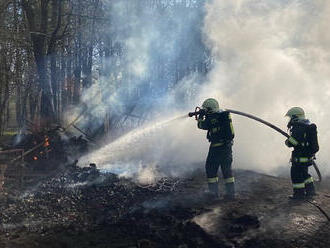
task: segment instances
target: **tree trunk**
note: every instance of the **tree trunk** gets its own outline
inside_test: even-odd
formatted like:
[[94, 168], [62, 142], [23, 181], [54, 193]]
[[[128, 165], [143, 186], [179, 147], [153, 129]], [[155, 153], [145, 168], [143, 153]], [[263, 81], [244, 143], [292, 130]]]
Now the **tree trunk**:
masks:
[[22, 4], [29, 24], [29, 30], [31, 35], [31, 39], [33, 47], [34, 56], [37, 68], [37, 71], [39, 79], [39, 84], [42, 91], [40, 106], [40, 114], [43, 124], [47, 126], [55, 120], [55, 115], [53, 99], [52, 94], [52, 88], [49, 79], [47, 75], [47, 68], [45, 48], [48, 25], [48, 10], [49, 0], [40, 0], [40, 21], [39, 19], [40, 26], [39, 31], [36, 26], [35, 12], [31, 5], [31, 3], [26, 0], [22, 0]]

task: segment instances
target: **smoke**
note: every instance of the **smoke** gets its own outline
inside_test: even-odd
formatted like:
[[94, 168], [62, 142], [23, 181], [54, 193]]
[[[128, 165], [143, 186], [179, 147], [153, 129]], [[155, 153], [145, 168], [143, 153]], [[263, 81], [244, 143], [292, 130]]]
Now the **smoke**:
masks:
[[[285, 129], [287, 120], [283, 117], [287, 110], [294, 106], [300, 106], [304, 108], [308, 118], [318, 125], [320, 147], [319, 160], [323, 165], [329, 159], [328, 155], [324, 152], [329, 144], [329, 131], [327, 130], [330, 86], [329, 81], [329, 48], [330, 44], [327, 29], [329, 19], [330, 3], [326, 1], [266, 1], [242, 0], [240, 1], [209, 1], [206, 5], [206, 13], [204, 26], [205, 42], [211, 50], [216, 62], [214, 68], [209, 74], [209, 80], [204, 89], [203, 96], [207, 96], [211, 89], [224, 106], [253, 113], [274, 123]], [[289, 158], [289, 152], [283, 143], [283, 138], [272, 131], [248, 120], [236, 117], [234, 121], [237, 133], [235, 150], [237, 167], [252, 168], [268, 172], [274, 171], [280, 166], [284, 167]]]
[[[200, 137], [200, 133], [196, 131], [195, 123], [188, 119], [187, 114], [169, 121], [167, 117], [162, 121], [157, 120], [156, 122], [134, 130], [124, 135], [100, 149], [84, 157], [80, 161], [80, 165], [86, 165], [92, 162], [96, 163], [100, 169], [109, 170], [123, 176], [132, 176], [138, 174], [137, 178], [145, 178], [142, 181], [155, 179], [152, 175], [179, 176], [183, 173], [196, 169], [196, 162], [201, 162], [204, 158], [199, 151], [202, 143], [204, 143], [204, 152], [206, 152], [207, 144], [204, 137]], [[199, 142], [192, 142], [197, 139]], [[147, 179], [147, 175], [151, 176]], [[197, 151], [196, 153], [191, 151]]]
[[[325, 151], [329, 144], [330, 133], [327, 129], [330, 89], [329, 79], [330, 73], [330, 36], [327, 31], [327, 26], [330, 20], [330, 2], [318, 0], [314, 1], [242, 0], [225, 1], [211, 0], [205, 4], [189, 10], [187, 19], [181, 15], [171, 15], [170, 21], [166, 21], [161, 14], [150, 22], [150, 13], [137, 8], [128, 20], [123, 21], [123, 5], [126, 1], [120, 1], [115, 5], [113, 19], [119, 30], [125, 22], [125, 37], [116, 37], [128, 42], [126, 68], [132, 68], [130, 86], [139, 87], [148, 83], [152, 90], [141, 91], [141, 100], [137, 103], [138, 109], [149, 114], [144, 126], [130, 132], [100, 149], [82, 158], [79, 164], [84, 165], [94, 161], [100, 168], [128, 176], [141, 175], [142, 181], [148, 181], [159, 175], [171, 175], [178, 176], [202, 165], [206, 158], [208, 146], [204, 131], [197, 129], [196, 122], [188, 118], [167, 122], [171, 119], [193, 110], [194, 106], [200, 105], [205, 98], [214, 97], [218, 99], [222, 108], [231, 108], [254, 114], [271, 122], [285, 130], [288, 119], [284, 118], [286, 111], [293, 106], [300, 106], [304, 108], [308, 118], [318, 125], [319, 139], [321, 150], [318, 155], [322, 172], [328, 170], [323, 166], [330, 157]], [[288, 171], [290, 151], [284, 144], [284, 137], [276, 133], [271, 129], [246, 118], [233, 116], [234, 127], [236, 132], [234, 147], [234, 168], [252, 169], [261, 172], [275, 174], [282, 170]], [[197, 54], [202, 62], [212, 61], [212, 69], [205, 75], [199, 71], [183, 76], [177, 85], [164, 89], [173, 82], [174, 63], [189, 64], [190, 55], [181, 51], [189, 51]], [[102, 106], [106, 109], [116, 106], [124, 112], [129, 103], [121, 101], [122, 93], [120, 87], [108, 94]], [[152, 76], [161, 65], [169, 72], [163, 80]], [[100, 78], [100, 90], [114, 84], [109, 78]], [[191, 43], [182, 43], [182, 36]], [[205, 50], [210, 52], [205, 60]]]
[[[102, 169], [117, 173], [123, 176], [137, 177], [140, 182], [152, 181], [161, 175], [169, 175], [176, 176], [196, 168], [196, 162], [204, 161], [204, 155], [192, 151], [201, 149], [201, 143], [205, 144], [202, 150], [207, 151], [207, 143], [202, 132], [197, 131], [195, 122], [186, 118], [175, 118], [187, 114], [193, 106], [197, 105], [197, 93], [200, 85], [205, 79], [205, 72], [209, 58], [207, 49], [203, 43], [201, 30], [204, 10], [201, 6], [201, 1], [177, 1], [173, 4], [168, 1], [160, 2], [158, 7], [147, 5], [153, 1], [133, 1], [121, 0], [114, 2], [109, 2], [109, 14], [111, 21], [108, 33], [111, 38], [111, 49], [119, 52], [105, 62], [106, 71], [93, 86], [85, 91], [82, 100], [89, 110], [87, 114], [93, 118], [87, 118], [79, 123], [83, 128], [93, 129], [109, 112], [111, 130], [107, 145], [100, 149], [80, 159], [80, 165], [84, 166], [92, 162]], [[141, 120], [145, 124], [119, 137], [114, 132], [125, 133], [125, 125], [130, 129]], [[93, 122], [94, 118], [99, 121]]]
[[[100, 126], [108, 121], [113, 139], [125, 128], [129, 130], [137, 126], [146, 119], [155, 119], [165, 114], [166, 110], [173, 107], [176, 100], [181, 102], [175, 105], [176, 110], [184, 108], [194, 88], [190, 87], [183, 83], [180, 90], [183, 94], [178, 91], [173, 94], [175, 87], [179, 88], [177, 82], [191, 81], [193, 78], [195, 85], [202, 81], [204, 74], [200, 71], [207, 70], [206, 65], [208, 57], [208, 52], [202, 41], [202, 35], [200, 31], [203, 19], [202, 1], [180, 1], [120, 0], [116, 1], [104, 1], [104, 9], [107, 21], [104, 25], [104, 44], [96, 52], [103, 54], [99, 68], [94, 68], [94, 84], [88, 89], [84, 90], [81, 100], [84, 104], [67, 114], [69, 120], [83, 111], [86, 105], [89, 109], [79, 121], [78, 126], [84, 130], [88, 129], [94, 135]], [[183, 87], [188, 90], [183, 93]], [[172, 97], [178, 97], [180, 94], [180, 99]]]
[[195, 217], [194, 217], [193, 221], [200, 226], [207, 232], [212, 234], [216, 234], [216, 231], [218, 228], [216, 224], [217, 223], [212, 220], [217, 220], [222, 213], [222, 209], [218, 207], [214, 208], [212, 210], [202, 214]]

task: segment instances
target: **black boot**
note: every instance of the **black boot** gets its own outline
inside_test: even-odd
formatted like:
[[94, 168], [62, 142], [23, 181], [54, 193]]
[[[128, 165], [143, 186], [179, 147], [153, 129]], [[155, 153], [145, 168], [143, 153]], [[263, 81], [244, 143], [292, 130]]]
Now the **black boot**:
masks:
[[211, 195], [212, 196], [215, 198], [218, 198], [219, 197], [219, 193], [218, 184], [217, 182], [215, 183], [208, 183], [209, 192]]
[[235, 184], [233, 183], [226, 183], [225, 186], [225, 193], [226, 191], [224, 198], [227, 199], [235, 199]]
[[306, 193], [306, 197], [309, 198], [314, 198], [312, 197], [316, 196], [315, 187], [313, 182], [311, 183], [305, 184]]
[[289, 197], [290, 199], [295, 200], [301, 200], [305, 199], [305, 188], [302, 188], [298, 189], [294, 189], [293, 191], [293, 195]]

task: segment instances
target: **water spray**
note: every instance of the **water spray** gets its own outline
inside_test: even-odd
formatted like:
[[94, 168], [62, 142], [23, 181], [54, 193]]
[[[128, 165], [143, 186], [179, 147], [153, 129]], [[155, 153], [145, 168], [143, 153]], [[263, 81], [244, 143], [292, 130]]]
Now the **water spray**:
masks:
[[[273, 129], [287, 138], [290, 138], [290, 135], [278, 127], [260, 118], [250, 114], [245, 113], [240, 111], [230, 109], [226, 109], [224, 110], [234, 114], [240, 115], [259, 122]], [[196, 106], [195, 111], [196, 112], [192, 112], [188, 113], [188, 116], [191, 117], [195, 116], [196, 121], [200, 115], [205, 115], [205, 111], [201, 108]], [[322, 176], [320, 171], [315, 161], [315, 159], [314, 158], [312, 163], [315, 170], [318, 176], [320, 183], [322, 180]]]
[[133, 130], [127, 133], [115, 140], [100, 149], [97, 150], [92, 153], [85, 156], [80, 160], [79, 164], [82, 166], [91, 162], [95, 162], [99, 166], [103, 166], [110, 163], [117, 163], [117, 157], [126, 156], [125, 154], [129, 154], [131, 155], [135, 152], [131, 149], [135, 149], [136, 146], [132, 147], [131, 146], [147, 136], [150, 136], [160, 130], [175, 123], [189, 117], [185, 114], [177, 117], [154, 123], [150, 125]]

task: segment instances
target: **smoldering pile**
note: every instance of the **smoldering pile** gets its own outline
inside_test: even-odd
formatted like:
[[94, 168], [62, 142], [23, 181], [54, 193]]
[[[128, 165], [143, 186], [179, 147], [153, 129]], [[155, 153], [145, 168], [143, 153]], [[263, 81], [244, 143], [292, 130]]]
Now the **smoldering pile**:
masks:
[[[172, 194], [181, 190], [185, 187], [184, 179], [164, 178], [151, 185], [142, 185], [130, 179], [122, 178], [112, 173], [101, 173], [93, 163], [87, 167], [80, 167], [73, 165], [67, 166], [66, 170], [61, 172], [49, 179], [45, 179], [36, 186], [18, 197], [8, 195], [2, 197], [0, 205], [0, 236], [4, 235], [10, 240], [14, 240], [20, 237], [25, 239], [28, 235], [36, 234], [40, 237], [53, 237], [61, 233], [76, 235], [83, 233], [96, 233], [111, 230], [109, 239], [118, 239], [122, 242], [132, 242], [126, 239], [133, 236], [135, 240], [146, 242], [168, 243], [187, 244], [192, 243], [209, 244], [214, 244], [214, 240], [197, 225], [190, 220], [202, 210], [168, 205], [151, 207], [149, 203], [163, 201]], [[190, 233], [194, 233], [194, 238], [189, 238]]]
[[0, 213], [0, 221], [2, 231], [19, 228], [27, 229], [34, 232], [43, 232], [48, 229], [57, 226], [64, 228], [69, 226], [73, 226], [78, 229], [90, 228], [103, 222], [113, 223], [131, 207], [156, 193], [138, 186], [133, 182], [127, 179], [120, 179], [114, 174], [110, 173], [102, 174], [93, 166], [82, 168], [73, 165], [54, 177], [41, 183], [33, 189], [26, 192], [21, 197], [5, 197], [2, 201]]

